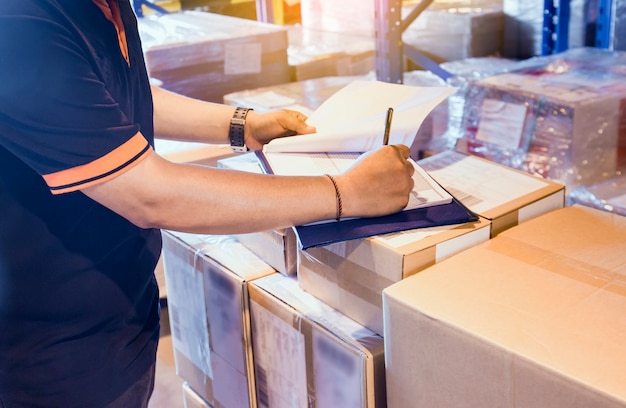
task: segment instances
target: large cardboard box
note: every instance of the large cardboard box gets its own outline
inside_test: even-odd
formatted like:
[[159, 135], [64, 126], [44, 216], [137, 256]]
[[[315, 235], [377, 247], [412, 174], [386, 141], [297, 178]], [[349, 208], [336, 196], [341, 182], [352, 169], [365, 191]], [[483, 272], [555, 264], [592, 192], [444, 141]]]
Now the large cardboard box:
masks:
[[383, 339], [300, 289], [296, 280], [292, 277], [275, 274], [249, 283], [257, 396], [259, 406], [272, 407], [355, 407], [381, 408], [386, 406], [383, 345]]
[[320, 28], [313, 28], [297, 25], [288, 28], [289, 45], [288, 50], [288, 57], [292, 81], [301, 81], [309, 79], [333, 76], [344, 76], [365, 75], [375, 70], [375, 44], [373, 36], [357, 35], [347, 32], [341, 33], [325, 31]]
[[253, 370], [247, 283], [251, 280], [276, 272], [230, 236], [216, 236], [178, 233], [163, 231], [163, 257], [166, 283], [168, 290], [168, 307], [174, 352], [176, 371], [200, 397], [214, 407], [256, 407]]
[[542, 214], [562, 207], [565, 203], [565, 189], [563, 185], [549, 180], [531, 176], [525, 173], [479, 157], [450, 150], [429, 157], [418, 162], [435, 180], [472, 211], [478, 215], [491, 221], [491, 237], [495, 236], [502, 231]]
[[214, 102], [222, 102], [223, 95], [232, 92], [252, 88], [289, 82], [290, 78], [287, 53], [288, 41], [286, 28], [247, 19], [197, 11], [185, 11], [155, 16], [147, 16], [138, 20], [138, 24], [148, 70], [150, 77], [159, 82], [163, 88], [191, 97]]
[[385, 320], [385, 346], [388, 404], [390, 408], [423, 407], [500, 407], [521, 408], [554, 407], [583, 408], [626, 407], [626, 231], [626, 218], [582, 206], [573, 206], [557, 210], [505, 231], [490, 241], [463, 252], [416, 275], [390, 286], [383, 293]]
[[414, 22], [408, 26], [402, 35], [403, 42], [426, 54], [437, 62], [448, 61], [454, 61], [469, 58], [502, 55], [504, 24], [504, 15], [500, 1], [493, 1], [491, 5], [483, 7], [464, 7], [460, 4], [440, 3], [436, 2], [424, 10]]
[[520, 62], [516, 69], [473, 82], [466, 95], [463, 138], [459, 140], [458, 150], [481, 156], [531, 174], [560, 182], [570, 190], [579, 186], [597, 183], [615, 174], [620, 164], [626, 143], [626, 77], [623, 72], [612, 67], [625, 64], [626, 54], [591, 48], [578, 48], [563, 53]]
[[424, 269], [460, 251], [488, 240], [490, 235], [490, 221], [481, 218], [477, 222], [458, 225], [419, 229], [346, 241], [299, 251], [298, 274], [299, 284], [303, 289], [349, 317], [379, 334], [383, 334], [382, 293], [384, 288]]

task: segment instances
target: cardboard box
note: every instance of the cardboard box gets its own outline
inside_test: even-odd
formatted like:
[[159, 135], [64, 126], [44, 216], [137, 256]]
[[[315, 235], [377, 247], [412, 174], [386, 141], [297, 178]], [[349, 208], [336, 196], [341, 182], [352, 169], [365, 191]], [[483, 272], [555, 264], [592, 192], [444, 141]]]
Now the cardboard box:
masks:
[[209, 404], [200, 397], [190, 386], [187, 382], [184, 382], [182, 386], [183, 390], [183, 408], [213, 408]]
[[168, 307], [174, 352], [176, 371], [203, 400], [216, 407], [256, 407], [250, 331], [247, 282], [251, 280], [276, 272], [230, 236], [215, 236], [178, 233], [163, 231], [163, 258], [166, 283], [168, 290]]
[[[234, 235], [244, 246], [283, 275], [295, 275], [297, 272], [297, 242], [294, 230], [290, 228], [273, 230]], [[220, 168], [251, 172], [256, 173], [263, 173], [259, 161], [254, 153], [247, 153], [218, 160], [218, 167]]]
[[563, 185], [552, 181], [532, 176], [528, 174], [482, 158], [450, 150], [429, 157], [418, 162], [435, 180], [472, 211], [478, 215], [491, 221], [491, 238], [511, 227], [542, 214], [563, 207], [565, 200], [565, 189]]
[[509, 228], [544, 213], [563, 207], [565, 200], [564, 186], [476, 157], [452, 151], [445, 151], [418, 162], [435, 180], [469, 208], [481, 217], [481, 222], [449, 227], [442, 227], [431, 229], [419, 229], [403, 233], [350, 241], [299, 251], [299, 264], [298, 275], [301, 286], [307, 291], [353, 319], [380, 334], [383, 332], [382, 301], [382, 290], [388, 286], [437, 263], [461, 251], [483, 242]]
[[289, 28], [288, 33], [289, 44], [288, 51], [288, 59], [291, 72], [291, 81], [301, 81], [309, 79], [333, 76], [344, 76], [365, 75], [375, 70], [375, 45], [373, 36], [355, 35], [351, 33], [341, 33], [325, 31], [319, 28], [308, 28], [297, 25]]
[[504, 14], [501, 6], [501, 2], [493, 1], [491, 6], [481, 7], [455, 7], [448, 4], [433, 4], [424, 10], [420, 15], [402, 34], [403, 42], [430, 56], [434, 61], [454, 61], [469, 58], [501, 55], [504, 30]]
[[418, 229], [360, 239], [346, 241], [299, 251], [298, 278], [300, 286], [305, 290], [347, 316], [381, 335], [383, 331], [382, 300], [382, 292], [384, 288], [424, 269], [460, 251], [488, 240], [490, 235], [490, 224], [488, 220], [481, 219], [476, 222], [468, 224]]
[[605, 50], [589, 48], [578, 48], [559, 54], [520, 62], [516, 70], [475, 81], [467, 93], [463, 127], [465, 132], [456, 149], [486, 158], [537, 176], [561, 182], [570, 190], [579, 186], [597, 183], [615, 174], [621, 161], [626, 139], [626, 76], [614, 66], [624, 63], [625, 57]]
[[162, 88], [195, 98], [215, 102], [222, 102], [224, 94], [245, 89], [289, 82], [290, 78], [287, 54], [288, 43], [287, 30], [283, 27], [235, 17], [197, 11], [184, 11], [184, 12], [153, 16], [147, 16], [138, 20], [138, 25], [144, 48], [145, 59], [150, 77], [161, 82]]
[[385, 347], [388, 404], [389, 408], [422, 407], [498, 407], [533, 408], [540, 407], [597, 408], [626, 406], [626, 260], [626, 218], [582, 206], [573, 206], [557, 210], [508, 230], [491, 240], [461, 253], [416, 275], [390, 286], [383, 293], [385, 320]]
[[339, 313], [312, 296], [302, 291], [294, 278], [275, 274], [249, 283], [255, 370], [259, 406], [274, 407], [354, 407], [383, 408], [386, 404], [384, 371], [383, 338], [377, 335]]

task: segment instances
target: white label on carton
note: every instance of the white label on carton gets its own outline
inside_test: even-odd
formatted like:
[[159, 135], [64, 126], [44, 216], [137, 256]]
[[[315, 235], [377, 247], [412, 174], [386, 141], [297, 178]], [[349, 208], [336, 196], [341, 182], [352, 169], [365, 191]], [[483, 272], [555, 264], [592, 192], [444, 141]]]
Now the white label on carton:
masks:
[[257, 389], [258, 406], [261, 408], [265, 407], [280, 408], [307, 408], [307, 392], [304, 335], [255, 302], [251, 300], [251, 310], [253, 333], [253, 349], [255, 364], [255, 377]]
[[168, 291], [168, 309], [172, 333], [172, 340], [174, 349], [178, 350], [192, 362], [204, 373], [210, 378], [213, 378], [211, 362], [211, 352], [210, 341], [208, 336], [207, 317], [204, 304], [204, 287], [202, 275], [191, 265], [179, 256], [171, 255], [164, 258], [166, 283]]
[[477, 213], [483, 213], [520, 197], [538, 190], [546, 186], [547, 182], [535, 177], [517, 172], [504, 166], [471, 156], [467, 156], [451, 151], [445, 153], [441, 153], [431, 158], [420, 161], [420, 165], [439, 183], [471, 210]]
[[262, 55], [262, 45], [259, 43], [248, 43], [246, 44], [226, 44], [224, 48], [224, 71], [225, 75], [252, 74], [256, 74], [261, 73], [262, 63], [261, 65]]
[[366, 381], [361, 360], [354, 354], [342, 347], [338, 338], [330, 338], [314, 330], [313, 335], [313, 349], [316, 407], [325, 407], [359, 408], [366, 406], [363, 396], [364, 385]]
[[525, 121], [527, 108], [523, 105], [509, 103], [493, 99], [486, 99], [483, 101], [480, 121], [476, 138], [482, 141], [512, 149], [519, 148]]

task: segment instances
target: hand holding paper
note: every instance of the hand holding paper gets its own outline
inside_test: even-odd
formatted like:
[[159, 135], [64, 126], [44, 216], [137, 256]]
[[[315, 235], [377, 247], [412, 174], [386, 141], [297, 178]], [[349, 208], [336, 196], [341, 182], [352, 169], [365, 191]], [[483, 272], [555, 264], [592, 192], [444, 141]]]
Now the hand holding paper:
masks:
[[411, 145], [420, 126], [429, 113], [457, 89], [453, 87], [419, 87], [375, 81], [358, 80], [351, 83], [333, 95], [309, 116], [308, 123], [317, 128], [317, 133], [292, 137], [275, 139], [263, 147], [265, 152], [365, 152], [380, 147], [383, 143], [384, 126], [388, 108], [393, 107], [393, 125], [389, 137], [389, 144], [400, 144]]

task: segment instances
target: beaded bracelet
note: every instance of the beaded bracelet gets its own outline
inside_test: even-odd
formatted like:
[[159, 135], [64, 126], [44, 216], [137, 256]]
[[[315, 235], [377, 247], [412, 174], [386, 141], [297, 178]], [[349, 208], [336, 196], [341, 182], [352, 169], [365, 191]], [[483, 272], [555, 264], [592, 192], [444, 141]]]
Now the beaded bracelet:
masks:
[[342, 200], [340, 192], [338, 186], [334, 177], [329, 174], [325, 174], [331, 181], [334, 187], [336, 195], [337, 208], [336, 215], [336, 220], [339, 221], [342, 216]]

